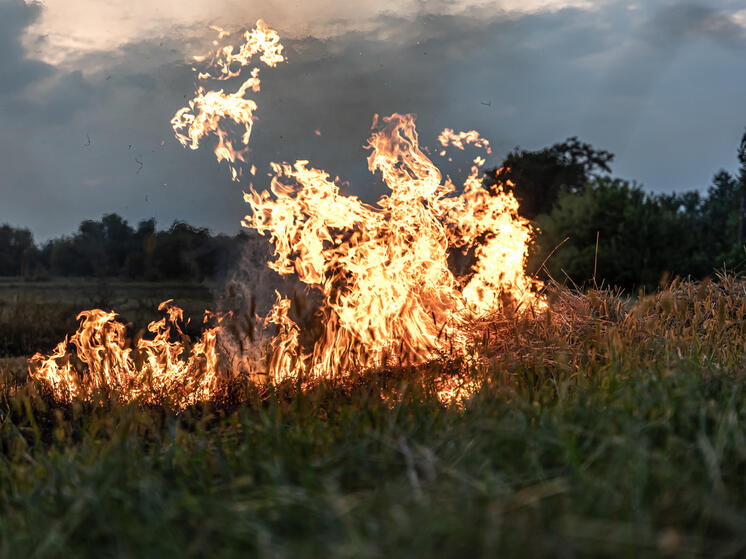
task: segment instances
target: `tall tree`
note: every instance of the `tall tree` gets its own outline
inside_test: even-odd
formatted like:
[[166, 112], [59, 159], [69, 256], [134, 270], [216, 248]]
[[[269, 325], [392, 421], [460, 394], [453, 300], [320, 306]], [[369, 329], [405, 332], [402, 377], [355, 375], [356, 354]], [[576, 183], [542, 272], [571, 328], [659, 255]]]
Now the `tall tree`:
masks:
[[614, 155], [604, 150], [597, 150], [587, 143], [579, 141], [577, 137], [571, 137], [565, 141], [537, 151], [521, 150], [517, 148], [508, 154], [500, 169], [486, 171], [484, 181], [486, 186], [490, 187], [500, 182], [511, 181], [514, 185], [512, 190], [520, 205], [519, 212], [522, 216], [533, 220], [538, 214], [549, 214], [562, 192], [582, 193], [586, 185], [591, 179], [610, 172], [610, 165]]
[[702, 204], [700, 214], [701, 232], [699, 241], [703, 251], [708, 253], [713, 260], [713, 266], [719, 266], [731, 264], [731, 258], [737, 237], [738, 206], [740, 194], [738, 180], [728, 172], [721, 169], [713, 178], [712, 183]]
[[529, 264], [531, 271], [536, 270], [547, 258], [556, 246], [562, 245], [546, 262], [546, 269], [552, 277], [560, 281], [565, 280], [565, 274], [578, 284], [595, 276], [595, 279], [632, 290], [642, 287], [653, 290], [665, 274], [684, 275], [695, 273], [692, 268], [703, 268], [697, 258], [697, 236], [692, 227], [692, 221], [686, 210], [686, 203], [695, 204], [696, 197], [685, 197], [683, 206], [680, 200], [672, 203], [671, 198], [649, 195], [638, 185], [621, 180], [602, 177], [590, 181], [582, 193], [562, 192], [555, 207], [549, 214], [540, 214], [536, 221], [541, 233], [539, 240], [540, 250], [532, 255]]
[[31, 232], [27, 229], [18, 229], [6, 224], [0, 227], [0, 276], [14, 276], [26, 274], [30, 271], [31, 266], [36, 254], [36, 249]]
[[117, 214], [109, 214], [103, 216], [101, 222], [103, 227], [105, 240], [105, 250], [107, 262], [106, 271], [106, 275], [119, 275], [123, 269], [127, 256], [136, 248], [136, 243], [135, 232], [123, 218]]

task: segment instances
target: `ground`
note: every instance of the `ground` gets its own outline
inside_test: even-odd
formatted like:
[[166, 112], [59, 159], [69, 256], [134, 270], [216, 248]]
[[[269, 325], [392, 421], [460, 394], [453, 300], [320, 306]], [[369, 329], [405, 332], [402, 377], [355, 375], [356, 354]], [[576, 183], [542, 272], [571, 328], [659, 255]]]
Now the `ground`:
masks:
[[600, 289], [579, 293], [560, 288], [551, 291], [549, 313], [496, 317], [474, 351], [484, 356], [484, 365], [466, 368], [465, 376], [480, 386], [459, 404], [444, 405], [437, 397], [437, 380], [464, 370], [463, 364], [442, 361], [416, 369], [391, 368], [298, 391], [298, 386], [249, 387], [234, 401], [175, 412], [165, 406], [58, 404], [25, 380], [24, 359], [0, 360], [0, 557], [155, 557], [180, 556], [241, 557], [416, 557], [743, 556], [746, 551], [746, 382], [743, 371], [746, 342], [746, 290], [742, 281], [726, 276], [713, 283], [676, 283], [654, 295], [629, 298]]

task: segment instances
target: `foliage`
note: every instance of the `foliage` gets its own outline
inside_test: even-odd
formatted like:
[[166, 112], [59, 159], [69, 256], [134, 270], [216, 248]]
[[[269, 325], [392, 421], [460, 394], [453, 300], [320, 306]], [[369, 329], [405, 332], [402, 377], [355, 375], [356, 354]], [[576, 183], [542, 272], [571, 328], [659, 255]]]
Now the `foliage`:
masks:
[[528, 219], [534, 219], [537, 215], [550, 212], [562, 192], [583, 193], [587, 182], [601, 173], [610, 173], [609, 165], [614, 156], [608, 152], [594, 149], [591, 145], [580, 141], [574, 136], [565, 141], [537, 151], [522, 150], [517, 148], [508, 154], [499, 170], [487, 171], [485, 175], [485, 181], [488, 185], [510, 180], [514, 186], [513, 191], [520, 205], [519, 213]]
[[698, 241], [696, 216], [678, 209], [679, 201], [648, 195], [640, 187], [618, 179], [599, 178], [588, 184], [584, 192], [580, 194], [562, 192], [556, 206], [549, 215], [538, 216], [536, 222], [542, 233], [540, 237], [542, 249], [534, 254], [531, 265], [535, 270], [566, 237], [570, 239], [546, 262], [546, 268], [551, 276], [557, 279], [594, 277], [599, 282], [605, 279], [616, 285], [631, 289], [642, 286], [653, 289], [665, 274], [702, 276], [712, 271]]
[[29, 231], [4, 225], [0, 227], [0, 276], [24, 276], [33, 278], [42, 275], [89, 277], [123, 277], [131, 279], [168, 280], [196, 280], [213, 279], [225, 271], [228, 263], [235, 260], [247, 235], [242, 233], [234, 237], [223, 235], [211, 235], [206, 228], [196, 228], [182, 222], [175, 222], [168, 230], [156, 231], [154, 219], [141, 221], [135, 230], [118, 214], [107, 214], [100, 221], [84, 220], [74, 235], [54, 239], [37, 248]]
[[[668, 194], [646, 193], [639, 185], [591, 172], [594, 166], [599, 167], [611, 160], [588, 154], [585, 175], [581, 163], [576, 164], [574, 175], [588, 180], [580, 186], [558, 181], [565, 174], [574, 174], [566, 160], [551, 158], [552, 148], [536, 152], [514, 152], [509, 158], [521, 157], [520, 172], [531, 177], [526, 183], [538, 197], [544, 191], [550, 197], [541, 201], [541, 212], [531, 217], [540, 231], [531, 255], [529, 269], [546, 274], [558, 280], [581, 283], [593, 279], [635, 291], [641, 288], [654, 290], [661, 280], [671, 276], [705, 278], [722, 269], [740, 270], [746, 260], [743, 241], [739, 242], [739, 222], [742, 210], [742, 197], [746, 189], [746, 133], [738, 152], [741, 168], [737, 179], [723, 169], [716, 173], [705, 196], [696, 191]], [[603, 153], [584, 145], [583, 150], [590, 154]]]
[[14, 276], [25, 275], [31, 270], [36, 250], [31, 232], [27, 229], [17, 229], [6, 224], [0, 226], [0, 276]]

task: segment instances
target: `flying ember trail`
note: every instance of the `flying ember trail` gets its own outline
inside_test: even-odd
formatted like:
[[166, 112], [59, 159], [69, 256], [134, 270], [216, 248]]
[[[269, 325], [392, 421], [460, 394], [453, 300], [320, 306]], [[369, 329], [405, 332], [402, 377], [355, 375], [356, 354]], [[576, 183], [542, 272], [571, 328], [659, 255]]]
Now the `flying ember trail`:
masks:
[[[30, 376], [51, 388], [58, 399], [89, 398], [96, 390], [115, 390], [122, 400], [158, 401], [166, 393], [182, 407], [213, 398], [222, 380], [240, 370], [250, 378], [268, 378], [275, 383], [292, 377], [306, 381], [347, 375], [351, 372], [402, 363], [417, 365], [438, 358], [480, 359], [475, 349], [475, 324], [499, 313], [544, 306], [537, 281], [525, 274], [525, 263], [533, 232], [529, 223], [518, 215], [518, 204], [508, 184], [485, 187], [479, 175], [485, 158], [475, 156], [469, 177], [459, 187], [441, 173], [420, 147], [414, 115], [395, 114], [385, 117], [375, 116], [367, 143], [369, 171], [380, 174], [390, 192], [372, 205], [342, 194], [338, 185], [326, 171], [313, 168], [308, 161], [273, 163], [269, 190], [250, 189], [244, 196], [251, 210], [241, 223], [267, 237], [274, 253], [268, 266], [280, 275], [292, 275], [322, 297], [316, 315], [323, 327], [311, 343], [301, 341], [302, 328], [292, 317], [293, 302], [280, 292], [267, 316], [255, 317], [257, 332], [236, 345], [222, 324], [231, 317], [211, 317], [218, 323], [192, 344], [180, 330], [181, 310], [168, 304], [161, 305], [168, 317], [150, 324], [151, 339], [139, 339], [133, 348], [127, 347], [124, 327], [113, 314], [98, 310], [81, 313], [80, 329], [47, 357], [38, 354], [30, 360]], [[253, 67], [248, 78], [232, 95], [198, 86], [195, 98], [171, 119], [176, 137], [183, 145], [195, 150], [209, 133], [217, 138], [216, 158], [228, 162], [233, 179], [241, 177], [257, 104], [245, 97], [248, 90], [259, 91], [259, 67]], [[255, 56], [270, 67], [285, 60], [278, 35], [260, 20], [236, 51], [230, 46], [218, 49], [209, 60], [209, 70], [198, 74], [199, 81], [237, 79]], [[491, 154], [489, 143], [475, 131], [457, 132], [446, 128], [439, 137], [443, 156], [451, 146], [463, 151], [467, 145]], [[453, 270], [452, 256], [462, 253], [470, 263], [463, 271]], [[235, 126], [243, 131], [234, 142]], [[228, 33], [217, 28], [221, 39]]]
[[[248, 91], [259, 92], [261, 83], [259, 77], [260, 67], [253, 67], [249, 76], [234, 93], [224, 93], [223, 89], [206, 91], [202, 84], [197, 87], [194, 98], [174, 115], [171, 121], [176, 137], [184, 146], [196, 151], [205, 135], [214, 134], [219, 139], [214, 151], [218, 162], [227, 161], [233, 179], [237, 180], [242, 171], [237, 162], [245, 162], [254, 120], [253, 115], [257, 108], [256, 102], [245, 97]], [[254, 29], [244, 34], [244, 42], [235, 52], [233, 46], [229, 45], [217, 50], [210, 59], [209, 70], [198, 74], [199, 81], [224, 80], [239, 77], [244, 69], [256, 55], [261, 53], [260, 60], [270, 68], [285, 60], [283, 53], [284, 48], [276, 31], [269, 29], [263, 21], [259, 20]], [[231, 121], [243, 129], [239, 142], [240, 147], [235, 148], [229, 128], [223, 125], [223, 120]], [[222, 38], [231, 34], [219, 28], [214, 28]], [[206, 57], [194, 57], [197, 62], [205, 61]]]

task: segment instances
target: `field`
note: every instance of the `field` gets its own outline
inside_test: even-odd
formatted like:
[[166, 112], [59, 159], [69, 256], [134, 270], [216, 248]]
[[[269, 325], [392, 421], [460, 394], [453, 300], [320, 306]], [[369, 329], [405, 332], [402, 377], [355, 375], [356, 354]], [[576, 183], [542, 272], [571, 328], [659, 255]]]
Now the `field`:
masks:
[[185, 315], [192, 318], [198, 327], [203, 311], [211, 305], [213, 301], [210, 285], [166, 282], [131, 282], [108, 279], [76, 278], [63, 278], [39, 282], [28, 282], [18, 278], [0, 278], [0, 358], [9, 356], [30, 355], [38, 351], [47, 352], [67, 334], [73, 332], [77, 325], [76, 316], [82, 310], [94, 308], [116, 309], [125, 322], [144, 326], [158, 317], [157, 307], [160, 302], [173, 298], [185, 311]]
[[[17, 355], [0, 360], [0, 557], [202, 557], [413, 557], [744, 556], [746, 549], [746, 378], [743, 373], [746, 347], [746, 283], [729, 276], [714, 282], [673, 284], [652, 295], [631, 299], [602, 289], [580, 293], [557, 286], [551, 289], [548, 314], [496, 317], [478, 350], [487, 362], [463, 371], [464, 364], [440, 362], [420, 368], [377, 371], [301, 391], [296, 386], [246, 387], [236, 402], [191, 408], [179, 413], [162, 407], [59, 405], [25, 381], [25, 360]], [[15, 317], [22, 317], [25, 338], [14, 347], [32, 349], [30, 340], [58, 337], [53, 313], [69, 322], [70, 306], [84, 302], [36, 292], [3, 299], [1, 331], [4, 340], [14, 339]], [[479, 385], [459, 403], [444, 406], [436, 397], [438, 379], [452, 376]], [[183, 286], [182, 297], [196, 303], [209, 295]], [[121, 303], [115, 290], [108, 303]]]

